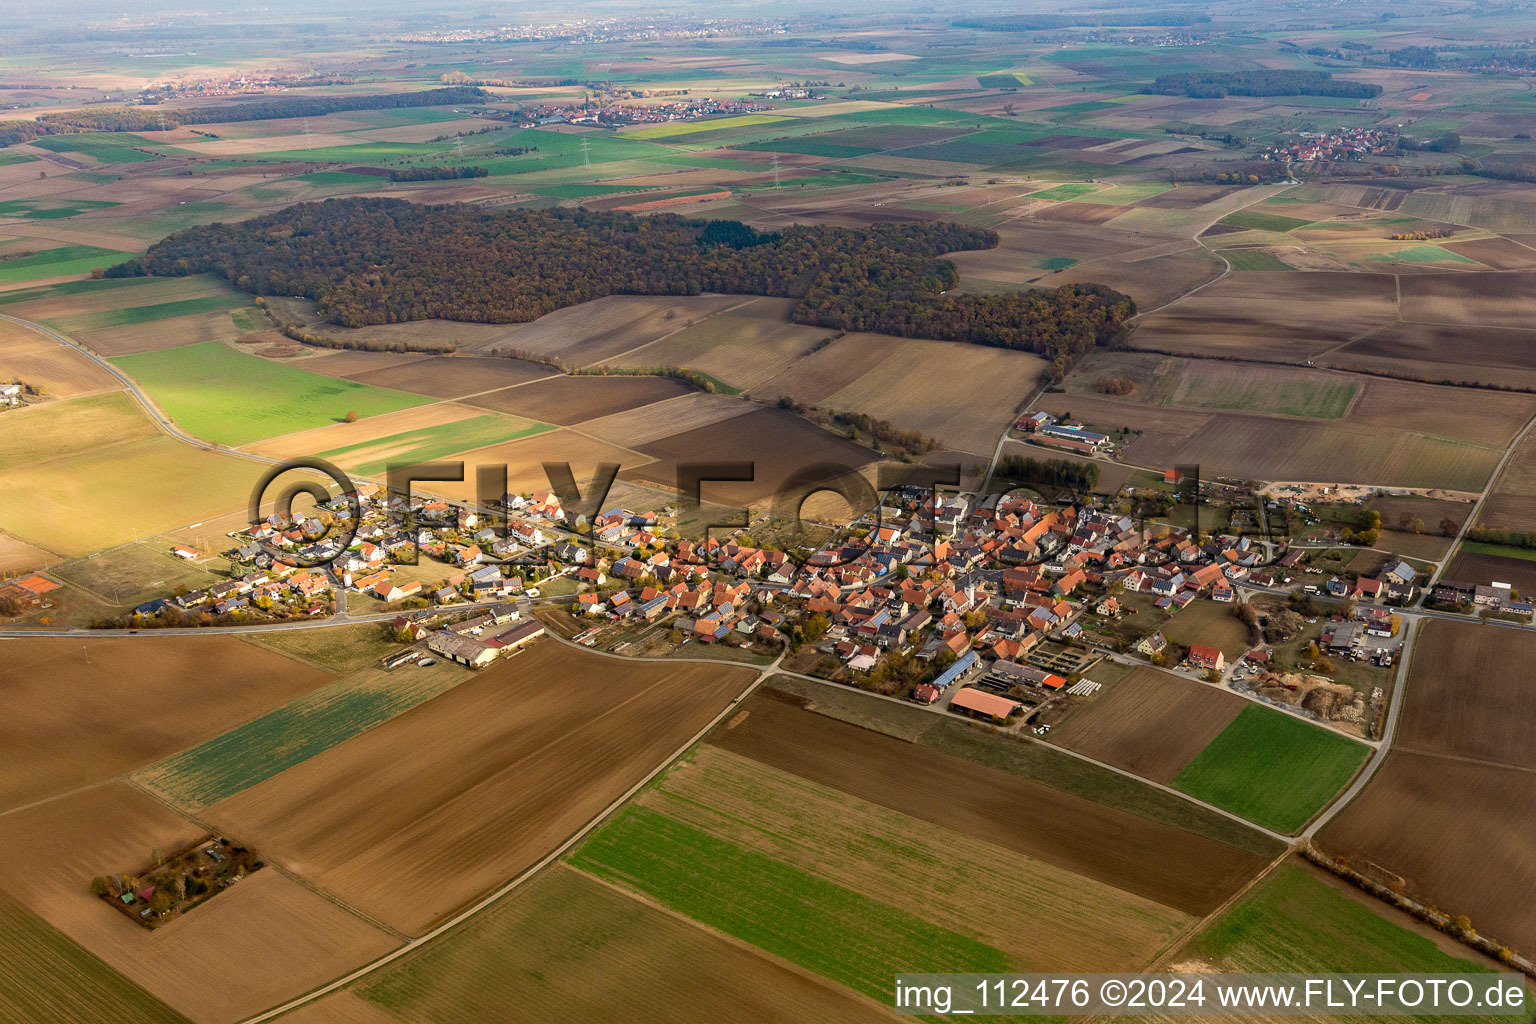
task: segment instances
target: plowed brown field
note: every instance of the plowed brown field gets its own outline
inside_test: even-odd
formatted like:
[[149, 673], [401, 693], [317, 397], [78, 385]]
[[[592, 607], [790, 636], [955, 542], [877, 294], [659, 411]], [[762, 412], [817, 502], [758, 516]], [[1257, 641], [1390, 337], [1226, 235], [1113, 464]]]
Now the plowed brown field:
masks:
[[1154, 669], [1141, 667], [1053, 729], [1050, 739], [1067, 748], [1167, 785], [1244, 708], [1246, 701], [1231, 693]]
[[206, 817], [286, 867], [320, 884], [349, 903], [408, 933], [418, 933], [537, 861], [667, 757], [729, 702], [753, 677], [749, 669], [701, 664], [639, 664], [584, 653], [546, 639], [527, 652], [510, 657], [448, 693], [207, 810]]
[[763, 696], [748, 703], [749, 716], [716, 730], [710, 741], [732, 751], [870, 801], [1077, 872], [1189, 913], [1205, 914], [1217, 907], [1263, 868], [1263, 857], [997, 770], [824, 717]]

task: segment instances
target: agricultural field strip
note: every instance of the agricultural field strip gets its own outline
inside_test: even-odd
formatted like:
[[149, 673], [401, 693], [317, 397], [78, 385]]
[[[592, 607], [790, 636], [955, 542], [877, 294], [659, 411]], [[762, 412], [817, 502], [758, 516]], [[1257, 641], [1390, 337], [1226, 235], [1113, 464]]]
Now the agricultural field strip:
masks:
[[587, 368], [608, 363], [614, 363], [627, 358], [633, 354], [691, 328], [696, 327], [720, 315], [732, 312], [759, 300], [762, 296], [753, 295], [742, 301], [718, 310], [712, 311], [691, 322], [686, 322], [681, 326], [657, 338], [651, 339], [632, 348], [586, 364]]
[[[1441, 577], [1451, 562], [1451, 556], [1460, 546], [1469, 530], [1479, 518], [1483, 508], [1515, 453], [1536, 426], [1536, 415], [1534, 415], [1512, 441], [1490, 474], [1483, 489], [1479, 492], [1471, 510], [1459, 528], [1446, 559], [1438, 564], [1427, 585], [1432, 587]], [[1394, 713], [1400, 704], [1400, 689], [1395, 691], [1392, 706]], [[1404, 674], [1399, 672], [1399, 688]], [[1405, 665], [1408, 647], [1405, 643]], [[1391, 719], [1395, 722], [1395, 713]]]
[[[1029, 743], [1041, 746], [1158, 790], [1231, 820], [1284, 844], [1290, 844], [1294, 837], [1288, 836], [1251, 821], [1235, 813], [1188, 793], [1154, 781], [1127, 770], [1063, 746], [1047, 742], [1026, 734], [1020, 734], [1019, 738]], [[950, 720], [957, 720], [954, 715], [938, 707], [913, 705], [911, 701], [870, 692], [869, 696], [888, 701], [907, 707], [915, 707]], [[829, 687], [840, 686], [827, 680], [786, 670], [780, 670], [779, 674]]]
[[[772, 664], [765, 666], [740, 694], [665, 760], [613, 801], [570, 837], [520, 874], [469, 907], [402, 946], [311, 992], [245, 1020], [238, 1024], [263, 1024], [338, 990], [372, 974], [410, 952], [450, 932], [498, 902], [550, 865], [556, 863], [638, 794], [721, 723], [776, 670], [783, 657], [782, 653]], [[624, 661], [637, 660], [581, 647], [551, 633], [557, 641], [589, 653]], [[676, 661], [705, 662], [716, 665], [722, 664], [716, 659], [670, 659]]]

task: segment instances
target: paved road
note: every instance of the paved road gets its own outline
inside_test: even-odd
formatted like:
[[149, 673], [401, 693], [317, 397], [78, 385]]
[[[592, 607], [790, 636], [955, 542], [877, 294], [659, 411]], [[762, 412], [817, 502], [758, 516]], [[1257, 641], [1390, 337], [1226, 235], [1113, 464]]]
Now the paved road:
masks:
[[269, 465], [275, 465], [282, 461], [215, 444], [183, 432], [157, 407], [132, 379], [120, 371], [109, 361], [92, 352], [66, 336], [39, 323], [0, 313], [0, 319], [32, 329], [79, 353], [109, 373], [123, 384], [124, 388], [149, 414], [163, 431], [177, 440], [199, 449], [218, 452]]
[[1412, 635], [1417, 622], [1405, 619], [1401, 660], [1397, 663], [1397, 673], [1381, 738], [1374, 753], [1350, 785], [1308, 826], [1299, 834], [1302, 839], [1311, 839], [1364, 789], [1390, 753], [1398, 723], [1405, 701], [1405, 693], [1412, 653]]

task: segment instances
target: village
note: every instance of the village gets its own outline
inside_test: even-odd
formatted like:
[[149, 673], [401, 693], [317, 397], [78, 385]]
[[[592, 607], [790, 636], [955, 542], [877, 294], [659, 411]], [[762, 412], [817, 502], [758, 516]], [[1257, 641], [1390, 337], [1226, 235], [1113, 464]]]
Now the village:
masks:
[[[114, 624], [132, 629], [372, 617], [406, 648], [384, 661], [387, 668], [440, 659], [479, 669], [550, 632], [586, 647], [632, 656], [663, 657], [697, 644], [700, 655], [764, 665], [786, 650], [785, 669], [1020, 730], [1046, 731], [1097, 692], [1096, 665], [1155, 665], [1365, 735], [1371, 735], [1403, 641], [1400, 608], [1417, 598], [1421, 570], [1399, 558], [1370, 574], [1330, 571], [1327, 552], [1224, 532], [1199, 535], [1165, 521], [1139, 521], [1130, 505], [1048, 500], [1035, 490], [984, 494], [897, 489], [822, 548], [784, 551], [755, 543], [745, 530], [695, 541], [678, 536], [678, 507], [637, 511], [616, 505], [589, 518], [565, 507], [553, 491], [505, 495], [494, 513], [439, 499], [399, 496], [366, 482], [302, 515], [270, 517], [233, 536], [225, 581], [146, 602]], [[1036, 415], [1025, 426], [1048, 443], [1098, 447], [1104, 436]], [[1465, 595], [1441, 585], [1430, 597], [1521, 612], [1530, 609], [1507, 589], [1473, 588]], [[190, 562], [212, 555], [178, 543], [169, 553]], [[1170, 469], [1164, 481], [1172, 489], [1183, 477]]]
[[1258, 159], [1289, 164], [1319, 161], [1364, 161], [1367, 156], [1387, 155], [1395, 152], [1397, 144], [1395, 136], [1381, 129], [1356, 127], [1340, 127], [1330, 131], [1300, 131], [1295, 134], [1295, 140], [1265, 145], [1258, 154]]

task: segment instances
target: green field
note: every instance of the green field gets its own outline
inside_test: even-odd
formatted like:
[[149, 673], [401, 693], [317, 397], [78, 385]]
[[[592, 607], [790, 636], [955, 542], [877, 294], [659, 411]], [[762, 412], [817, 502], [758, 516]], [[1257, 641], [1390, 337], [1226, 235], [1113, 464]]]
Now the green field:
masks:
[[1082, 196], [1075, 201], [1094, 204], [1121, 205], [1131, 205], [1171, 190], [1173, 186], [1155, 183], [1129, 184], [1115, 186], [1100, 192]]
[[[1351, 972], [1356, 973], [1482, 973], [1488, 969], [1473, 961], [1457, 958], [1442, 951], [1433, 941], [1383, 917], [1358, 898], [1339, 891], [1298, 863], [1282, 864], [1181, 951], [1230, 971], [1261, 973]], [[1413, 1017], [1414, 1021], [1512, 1021], [1520, 1017], [1491, 1016]], [[1329, 1015], [1328, 1021], [1367, 1022], [1381, 1017]]]
[[1218, 223], [1250, 230], [1258, 230], [1285, 233], [1314, 222], [1308, 220], [1258, 212], [1251, 210], [1242, 210], [1231, 214], [1221, 219]]
[[1032, 81], [1027, 75], [1017, 72], [1000, 72], [977, 76], [980, 87], [987, 89], [1014, 89], [1031, 85]]
[[10, 1024], [57, 1024], [64, 1021], [91, 1021], [97, 1024], [188, 1024], [184, 1018], [45, 922], [5, 900], [0, 900], [0, 1019]]
[[1282, 833], [1292, 833], [1304, 826], [1354, 775], [1371, 751], [1365, 745], [1282, 712], [1252, 704], [1244, 710], [1174, 778], [1172, 787]]
[[5, 166], [33, 162], [41, 159], [31, 154], [11, 152], [0, 152], [0, 166]]
[[68, 219], [90, 210], [114, 207], [121, 204], [108, 201], [72, 199], [39, 199], [35, 200], [12, 200], [0, 202], [0, 218], [9, 217], [38, 220]]
[[46, 325], [62, 333], [69, 334], [138, 324], [176, 317], [239, 308], [250, 304], [250, 296], [244, 293], [231, 291], [221, 295], [185, 299], [139, 306], [127, 306], [117, 309], [71, 317], [55, 318], [44, 321]]
[[[120, 262], [134, 254], [125, 252], [85, 245], [68, 245], [42, 251], [30, 256], [0, 260], [0, 285], [31, 280], [86, 274], [99, 267], [104, 268]], [[16, 301], [15, 296], [7, 296], [7, 301]]]
[[925, 970], [940, 962], [955, 971], [1000, 972], [1011, 969], [1008, 958], [998, 950], [790, 866], [641, 807], [630, 807], [589, 839], [573, 856], [572, 863], [598, 876], [649, 895], [670, 909], [877, 999], [887, 998], [892, 972]]
[[1230, 263], [1233, 270], [1248, 271], [1289, 271], [1294, 269], [1264, 249], [1224, 249], [1219, 252]]
[[1377, 261], [1416, 263], [1455, 263], [1480, 267], [1478, 261], [1435, 245], [1417, 245], [1384, 253], [1373, 254], [1370, 258]]
[[669, 122], [624, 133], [624, 137], [643, 140], [669, 138], [711, 131], [780, 123], [794, 119], [780, 115], [760, 114], [747, 114], [738, 116], [694, 121]]
[[1354, 379], [1335, 375], [1247, 372], [1237, 364], [1188, 361], [1170, 383], [1154, 382], [1154, 391], [1162, 391], [1160, 404], [1178, 407], [1239, 410], [1258, 414], [1269, 413], [1316, 419], [1339, 419], [1345, 416], [1360, 386]]
[[57, 153], [77, 153], [91, 157], [103, 163], [115, 164], [145, 162], [160, 159], [159, 155], [148, 153], [134, 147], [152, 145], [147, 140], [130, 133], [82, 133], [78, 134], [49, 136], [32, 140], [31, 145]]
[[242, 791], [385, 722], [450, 689], [470, 676], [455, 665], [441, 663], [426, 668], [410, 665], [392, 671], [368, 670], [310, 693], [229, 732], [138, 772], [137, 780], [186, 810], [196, 811]]
[[[56, 297], [94, 293], [98, 291], [108, 291], [152, 285], [155, 279], [147, 278], [129, 278], [62, 282], [0, 292], [0, 305], [9, 305]], [[1, 266], [8, 261], [0, 261]]]
[[1069, 182], [1061, 184], [1028, 195], [1029, 199], [1036, 200], [1056, 201], [1061, 200], [1076, 200], [1083, 196], [1098, 191], [1098, 186], [1090, 183]]
[[1480, 542], [1465, 540], [1460, 544], [1458, 551], [1465, 552], [1469, 554], [1477, 554], [1531, 561], [1536, 561], [1536, 549], [1526, 548], [1508, 545]]
[[1035, 266], [1041, 269], [1054, 272], [1068, 268], [1078, 263], [1079, 259], [1071, 257], [1055, 256], [1051, 257], [1045, 257], [1036, 262]]
[[234, 446], [342, 421], [349, 411], [364, 417], [429, 403], [429, 398], [331, 377], [242, 353], [218, 341], [161, 351], [120, 357], [112, 362], [135, 379], [185, 431], [208, 440]]
[[[516, 440], [554, 429], [551, 425], [508, 415], [487, 414], [467, 419], [399, 433], [322, 452], [321, 457], [367, 476], [382, 476], [391, 464], [404, 462], [419, 463], [443, 459], [455, 454]], [[368, 458], [366, 453], [387, 449], [388, 456]], [[362, 454], [360, 461], [348, 457]]]

